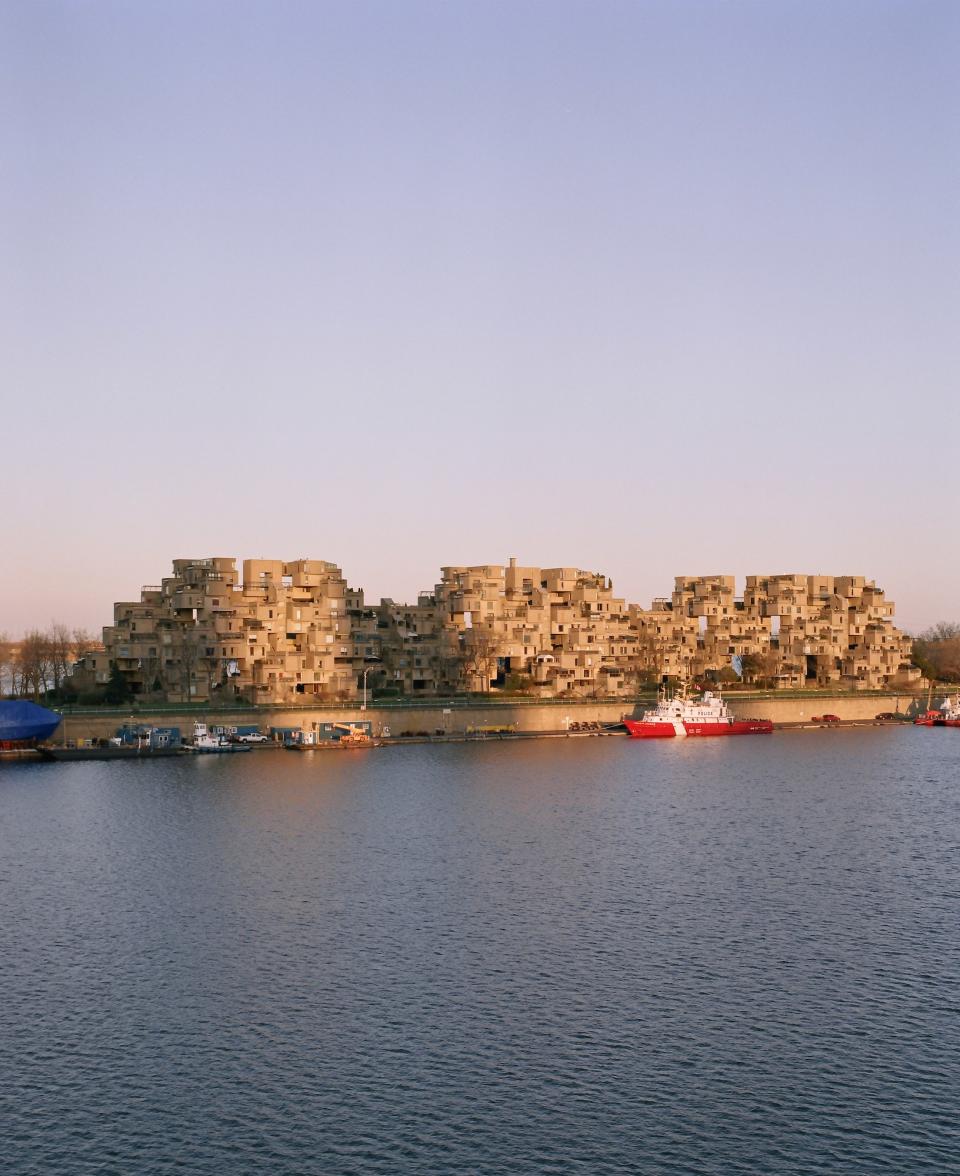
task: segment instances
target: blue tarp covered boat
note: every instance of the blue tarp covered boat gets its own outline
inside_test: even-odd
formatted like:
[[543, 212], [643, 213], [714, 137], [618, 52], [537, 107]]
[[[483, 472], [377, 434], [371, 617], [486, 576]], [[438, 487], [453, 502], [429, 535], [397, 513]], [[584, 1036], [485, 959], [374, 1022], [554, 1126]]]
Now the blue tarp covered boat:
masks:
[[0, 701], [0, 745], [8, 743], [39, 742], [49, 738], [61, 722], [60, 716], [32, 702], [25, 700]]

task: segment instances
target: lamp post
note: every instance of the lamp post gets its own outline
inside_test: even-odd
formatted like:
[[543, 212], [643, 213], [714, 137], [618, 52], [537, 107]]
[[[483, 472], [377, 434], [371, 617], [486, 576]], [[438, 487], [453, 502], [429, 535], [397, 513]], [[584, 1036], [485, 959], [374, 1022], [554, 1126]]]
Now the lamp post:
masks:
[[382, 658], [370, 657], [366, 659], [370, 664], [365, 667], [362, 672], [362, 680], [363, 698], [361, 707], [361, 711], [365, 712], [367, 708], [367, 676], [373, 666], [381, 664]]

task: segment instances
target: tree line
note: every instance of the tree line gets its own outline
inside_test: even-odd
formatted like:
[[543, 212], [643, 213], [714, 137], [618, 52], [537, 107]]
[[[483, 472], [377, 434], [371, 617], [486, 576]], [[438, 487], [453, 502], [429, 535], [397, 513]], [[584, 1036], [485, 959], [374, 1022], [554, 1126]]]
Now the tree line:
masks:
[[952, 622], [940, 622], [920, 634], [914, 639], [913, 654], [913, 661], [921, 670], [925, 677], [933, 681], [960, 683], [960, 624]]
[[73, 665], [78, 658], [97, 647], [97, 639], [85, 629], [72, 629], [60, 622], [52, 622], [47, 630], [34, 629], [27, 632], [19, 641], [11, 639], [8, 634], [0, 632], [0, 696], [38, 700], [42, 697], [55, 700], [64, 691]]

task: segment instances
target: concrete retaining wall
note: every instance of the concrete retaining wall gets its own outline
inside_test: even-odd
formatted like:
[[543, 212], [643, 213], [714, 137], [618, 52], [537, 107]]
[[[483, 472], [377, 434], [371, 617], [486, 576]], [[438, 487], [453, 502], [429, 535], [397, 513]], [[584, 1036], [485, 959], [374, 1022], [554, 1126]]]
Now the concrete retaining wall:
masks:
[[[360, 707], [232, 710], [178, 711], [173, 710], [74, 714], [66, 715], [53, 740], [110, 737], [122, 723], [131, 721], [161, 726], [178, 726], [187, 738], [198, 716], [211, 725], [257, 724], [264, 732], [271, 727], [300, 727], [309, 731], [321, 723], [369, 720], [378, 735], [388, 728], [393, 737], [409, 733], [464, 735], [471, 728], [511, 727], [523, 732], [553, 732], [566, 730], [570, 724], [589, 722], [615, 723], [625, 716], [639, 715], [650, 704], [648, 700], [635, 706], [623, 701], [562, 703], [461, 703], [409, 706], [369, 706], [364, 713]], [[870, 720], [883, 711], [914, 716], [926, 709], [927, 699], [909, 695], [817, 695], [786, 697], [740, 697], [732, 693], [726, 697], [735, 716], [768, 718], [776, 724], [806, 722], [827, 712], [845, 720]], [[936, 696], [934, 706], [942, 700]]]
[[914, 717], [926, 709], [926, 697], [889, 695], [864, 697], [847, 695], [832, 697], [818, 695], [810, 698], [768, 698], [753, 700], [728, 699], [733, 713], [739, 717], [760, 717], [770, 719], [775, 724], [808, 722], [824, 714], [832, 714], [843, 720], [871, 720], [881, 713], [905, 714]]

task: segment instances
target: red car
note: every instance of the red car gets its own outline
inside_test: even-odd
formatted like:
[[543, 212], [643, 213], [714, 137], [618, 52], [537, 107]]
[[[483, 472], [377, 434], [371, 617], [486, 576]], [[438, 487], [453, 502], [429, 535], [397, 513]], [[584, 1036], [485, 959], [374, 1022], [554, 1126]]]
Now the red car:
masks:
[[842, 720], [838, 716], [830, 714], [826, 714], [821, 716], [814, 716], [810, 721], [817, 723], [838, 723]]

